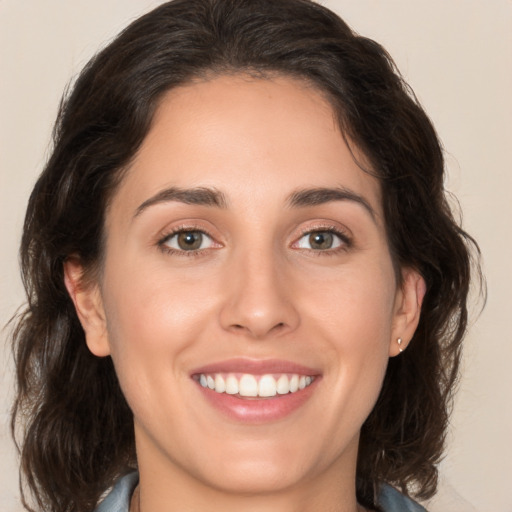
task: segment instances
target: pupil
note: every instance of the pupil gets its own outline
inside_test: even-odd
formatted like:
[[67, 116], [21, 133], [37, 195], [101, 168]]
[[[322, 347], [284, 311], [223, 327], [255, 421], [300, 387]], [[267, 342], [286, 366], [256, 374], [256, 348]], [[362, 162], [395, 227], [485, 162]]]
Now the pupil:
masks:
[[190, 232], [183, 232], [178, 235], [178, 244], [181, 249], [186, 250], [194, 250], [200, 248], [202, 241], [202, 233], [195, 231]]
[[311, 234], [309, 238], [310, 246], [314, 249], [321, 249], [325, 250], [332, 247], [333, 239], [333, 234], [326, 232], [317, 232]]

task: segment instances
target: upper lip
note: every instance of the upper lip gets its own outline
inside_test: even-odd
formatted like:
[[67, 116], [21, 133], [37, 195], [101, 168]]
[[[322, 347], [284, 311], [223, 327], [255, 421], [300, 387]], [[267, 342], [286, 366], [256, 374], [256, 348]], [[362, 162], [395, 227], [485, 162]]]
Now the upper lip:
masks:
[[310, 376], [319, 375], [321, 372], [317, 369], [299, 364], [291, 361], [276, 359], [259, 360], [243, 358], [234, 358], [205, 365], [195, 369], [191, 373], [191, 375], [221, 373], [245, 373], [257, 375], [285, 373]]

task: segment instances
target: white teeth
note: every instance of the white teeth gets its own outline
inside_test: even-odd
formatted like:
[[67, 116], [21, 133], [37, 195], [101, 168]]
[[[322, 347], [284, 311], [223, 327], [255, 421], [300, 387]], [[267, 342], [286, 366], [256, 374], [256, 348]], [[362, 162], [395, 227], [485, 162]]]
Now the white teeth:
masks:
[[272, 375], [265, 375], [260, 378], [258, 385], [258, 396], [263, 397], [269, 397], [277, 395], [277, 386], [276, 381]]
[[222, 393], [226, 391], [226, 384], [224, 379], [221, 374], [217, 374], [215, 377], [215, 391], [219, 393]]
[[288, 375], [281, 375], [277, 381], [277, 393], [280, 394], [288, 394], [290, 391], [289, 380], [287, 376]]
[[243, 397], [272, 397], [278, 395], [284, 395], [290, 393], [294, 393], [305, 388], [311, 384], [315, 378], [308, 376], [293, 374], [290, 375], [282, 374], [278, 377], [270, 374], [263, 375], [259, 377], [251, 374], [242, 374], [239, 380], [234, 374], [223, 375], [221, 374], [199, 374], [199, 382], [201, 386], [213, 390], [218, 393], [225, 393], [233, 395], [237, 394]]
[[244, 374], [241, 378], [239, 382], [239, 392], [240, 396], [254, 397], [258, 395], [258, 383], [253, 375], [248, 374]]
[[239, 390], [239, 388], [238, 381], [236, 377], [232, 375], [229, 375], [226, 380], [226, 388], [225, 392], [228, 394], [238, 394]]
[[297, 391], [299, 387], [299, 376], [297, 375], [293, 375], [290, 380], [290, 392], [293, 393]]

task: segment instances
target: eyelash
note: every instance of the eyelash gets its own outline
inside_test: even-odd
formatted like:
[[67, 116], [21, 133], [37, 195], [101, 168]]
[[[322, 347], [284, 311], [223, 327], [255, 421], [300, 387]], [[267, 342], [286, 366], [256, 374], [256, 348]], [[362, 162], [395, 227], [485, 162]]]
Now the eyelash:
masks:
[[320, 250], [308, 249], [303, 249], [315, 256], [324, 256], [335, 255], [341, 252], [345, 252], [353, 246], [353, 240], [345, 231], [337, 227], [330, 225], [320, 225], [312, 228], [310, 227], [304, 229], [294, 243], [295, 244], [305, 236], [315, 233], [331, 233], [338, 237], [341, 241], [341, 245], [333, 249]]
[[[301, 231], [300, 236], [294, 241], [292, 245], [297, 244], [304, 236], [316, 233], [331, 233], [338, 237], [341, 241], [341, 245], [333, 249], [318, 250], [310, 249], [302, 249], [315, 256], [330, 255], [334, 255], [346, 251], [351, 248], [353, 244], [352, 239], [349, 235], [338, 227], [327, 225], [322, 225], [313, 227], [305, 228]], [[172, 229], [170, 232], [166, 233], [158, 240], [157, 245], [160, 250], [167, 254], [189, 257], [205, 255], [210, 248], [204, 249], [197, 249], [188, 251], [184, 250], [177, 250], [167, 245], [167, 242], [175, 236], [184, 232], [198, 232], [208, 237], [215, 243], [214, 237], [205, 230], [197, 226], [183, 225]]]
[[177, 250], [165, 244], [176, 235], [186, 232], [197, 232], [210, 238], [215, 243], [214, 237], [205, 230], [197, 226], [189, 225], [182, 225], [174, 228], [162, 236], [157, 243], [158, 248], [163, 252], [167, 254], [189, 257], [200, 256], [205, 254], [210, 249], [198, 249], [186, 251], [187, 250]]

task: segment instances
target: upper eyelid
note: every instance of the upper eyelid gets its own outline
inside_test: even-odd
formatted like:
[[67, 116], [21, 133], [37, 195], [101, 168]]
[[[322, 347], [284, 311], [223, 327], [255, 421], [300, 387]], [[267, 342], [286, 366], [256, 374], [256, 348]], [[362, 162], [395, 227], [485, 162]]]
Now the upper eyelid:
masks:
[[166, 235], [164, 234], [161, 238], [161, 240], [164, 241], [174, 237], [180, 234], [181, 233], [194, 232], [198, 232], [204, 235], [213, 240], [214, 240], [214, 237], [204, 230], [200, 229], [177, 229], [179, 230], [171, 231]]
[[192, 221], [190, 222], [183, 222], [177, 225], [165, 228], [160, 230], [156, 236], [157, 240], [162, 240], [168, 238], [181, 232], [190, 232], [195, 231], [200, 232], [208, 236], [213, 239], [215, 239], [215, 237], [210, 229], [206, 228], [203, 224], [199, 222]]
[[349, 237], [345, 233], [338, 230], [328, 229], [314, 229], [316, 230], [307, 231], [302, 234], [296, 239], [294, 243], [309, 235], [316, 233], [330, 233], [336, 236], [342, 240], [343, 242], [347, 242], [349, 241]]
[[352, 234], [350, 230], [346, 228], [341, 226], [337, 226], [330, 224], [325, 224], [321, 224], [305, 227], [300, 228], [300, 237], [315, 232], [330, 231], [335, 233], [346, 238], [352, 238]]
[[172, 239], [181, 233], [185, 232], [200, 232], [204, 236], [211, 240], [213, 244], [221, 245], [211, 234], [206, 231], [202, 229], [191, 229], [187, 228], [185, 229], [180, 229], [172, 231], [159, 237], [157, 244], [160, 246], [165, 245]]

